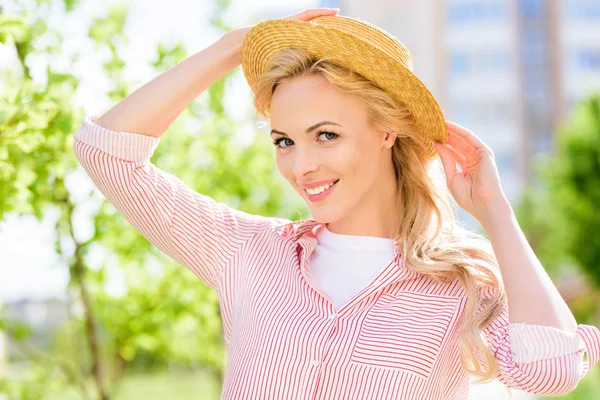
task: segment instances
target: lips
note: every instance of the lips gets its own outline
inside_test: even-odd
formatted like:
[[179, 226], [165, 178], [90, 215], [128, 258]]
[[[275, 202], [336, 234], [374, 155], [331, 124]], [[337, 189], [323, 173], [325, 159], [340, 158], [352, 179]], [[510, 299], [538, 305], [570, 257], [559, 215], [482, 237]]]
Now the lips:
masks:
[[332, 183], [336, 183], [340, 180], [338, 178], [337, 180], [329, 181], [323, 181], [313, 182], [309, 184], [307, 184], [299, 183], [299, 186], [303, 189], [313, 189], [321, 186], [328, 185]]
[[313, 195], [309, 193], [304, 188], [305, 193], [309, 200], [314, 202], [323, 200], [327, 197], [328, 197], [331, 192], [332, 191], [339, 180], [339, 179], [333, 182], [332, 183], [328, 188], [321, 192], [315, 195]]
[[309, 189], [314, 189], [321, 186], [328, 186], [328, 189], [325, 190], [327, 190], [332, 187], [339, 182], [339, 179], [336, 180], [328, 183], [326, 183], [315, 187], [305, 188], [304, 189], [306, 192], [308, 188]]

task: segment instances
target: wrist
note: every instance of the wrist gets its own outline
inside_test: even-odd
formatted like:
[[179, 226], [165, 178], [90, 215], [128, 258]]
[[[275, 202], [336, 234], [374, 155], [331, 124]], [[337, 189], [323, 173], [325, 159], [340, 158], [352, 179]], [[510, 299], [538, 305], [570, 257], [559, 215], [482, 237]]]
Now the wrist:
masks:
[[490, 228], [495, 225], [500, 221], [504, 221], [508, 218], [510, 218], [513, 216], [514, 212], [510, 203], [505, 197], [501, 197], [493, 200], [489, 202], [486, 206], [485, 210], [476, 218], [479, 222], [484, 228]]
[[217, 42], [219, 46], [223, 47], [229, 56], [231, 60], [237, 67], [241, 62], [241, 53], [243, 42], [250, 27], [245, 28], [241, 28], [232, 30], [223, 35]]

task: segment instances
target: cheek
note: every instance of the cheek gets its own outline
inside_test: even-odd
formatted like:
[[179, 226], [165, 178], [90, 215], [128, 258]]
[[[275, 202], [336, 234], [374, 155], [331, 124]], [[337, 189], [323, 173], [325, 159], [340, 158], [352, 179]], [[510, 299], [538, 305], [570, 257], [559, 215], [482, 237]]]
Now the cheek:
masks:
[[[370, 164], [373, 162], [372, 151], [363, 151], [366, 149], [360, 146], [367, 146], [370, 144], [356, 143], [350, 143], [321, 150], [323, 155], [318, 162], [321, 171], [324, 175], [328, 175], [354, 177], [363, 177], [370, 174], [373, 168]], [[296, 177], [294, 174], [294, 158], [293, 154], [276, 154], [276, 161], [278, 170], [281, 175], [296, 188]]]
[[372, 182], [376, 180], [380, 170], [380, 161], [381, 153], [376, 149], [370, 148], [368, 143], [363, 148], [355, 154], [352, 160], [351, 168], [357, 179], [367, 182]]
[[281, 176], [290, 182], [295, 182], [295, 177], [294, 177], [292, 164], [290, 162], [289, 157], [282, 156], [276, 155], [276, 161], [278, 170]]
[[361, 144], [357, 143], [350, 146], [341, 146], [335, 150], [335, 154], [332, 154], [329, 162], [334, 170], [346, 175], [357, 176], [362, 176], [370, 163], [372, 158], [370, 149], [361, 146]]

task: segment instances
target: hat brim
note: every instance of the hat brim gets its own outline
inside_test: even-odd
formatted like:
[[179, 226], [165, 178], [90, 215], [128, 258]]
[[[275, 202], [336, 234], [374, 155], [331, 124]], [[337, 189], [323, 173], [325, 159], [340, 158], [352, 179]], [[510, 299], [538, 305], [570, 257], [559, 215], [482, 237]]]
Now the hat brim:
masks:
[[[243, 72], [249, 85], [254, 93], [254, 86], [259, 76], [266, 71], [270, 60], [280, 51], [289, 48], [302, 48], [314, 57], [329, 57], [332, 62], [342, 65], [363, 76], [392, 95], [398, 103], [408, 108], [413, 115], [417, 132], [426, 150], [426, 156], [430, 161], [439, 155], [433, 146], [433, 142], [447, 143], [447, 135], [445, 119], [438, 103], [430, 91], [415, 74], [383, 50], [364, 41], [348, 33], [330, 27], [309, 22], [294, 20], [278, 19], [261, 22], [250, 29], [243, 42], [241, 60]], [[360, 21], [354, 20], [358, 24], [365, 24]]]

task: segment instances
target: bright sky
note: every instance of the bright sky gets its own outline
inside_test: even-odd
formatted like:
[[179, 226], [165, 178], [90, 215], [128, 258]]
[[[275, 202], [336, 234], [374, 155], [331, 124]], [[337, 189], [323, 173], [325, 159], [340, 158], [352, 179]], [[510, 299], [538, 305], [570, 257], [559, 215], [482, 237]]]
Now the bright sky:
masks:
[[[50, 216], [40, 225], [33, 217], [17, 218], [9, 215], [5, 221], [0, 223], [0, 252], [2, 259], [0, 266], [0, 300], [9, 301], [27, 297], [43, 298], [54, 295], [63, 295], [67, 281], [67, 269], [56, 256], [54, 250], [53, 226], [56, 215]], [[220, 34], [208, 26], [208, 17], [212, 9], [213, 1], [202, 1], [170, 0], [167, 8], [162, 0], [130, 0], [130, 19], [126, 28], [129, 41], [128, 53], [124, 54], [126, 78], [134, 81], [147, 82], [156, 75], [144, 65], [150, 61], [157, 44], [182, 40], [190, 54], [203, 49], [219, 38]], [[58, 13], [48, 19], [49, 28], [58, 30], [65, 35], [63, 49], [67, 56], [75, 52], [83, 53], [81, 62], [73, 66], [65, 60], [53, 67], [57, 69], [71, 69], [82, 78], [82, 84], [73, 101], [73, 105], [81, 105], [87, 113], [103, 112], [112, 106], [111, 101], [103, 96], [111, 82], [102, 73], [101, 64], [108, 54], [104, 51], [94, 49], [85, 39], [90, 19], [94, 16], [105, 15], [108, 9], [107, 2], [88, 1], [83, 3], [81, 10], [65, 19], [63, 14]], [[250, 26], [249, 16], [256, 15], [263, 19], [273, 19], [296, 13], [305, 9], [319, 6], [319, 0], [255, 0], [251, 1], [233, 0], [230, 13], [226, 15], [227, 22], [235, 27]], [[226, 104], [234, 119], [243, 118], [250, 101], [250, 91], [238, 67], [234, 88]], [[31, 60], [30, 66], [34, 77], [43, 75], [47, 61], [38, 57]], [[8, 48], [0, 45], [0, 64], [0, 68], [4, 68], [15, 58]], [[84, 175], [71, 178], [69, 189], [78, 188], [90, 182]], [[76, 218], [79, 223], [75, 228], [81, 236], [88, 236], [91, 227], [81, 223], [86, 217]], [[11, 14], [7, 6], [6, 13]]]

